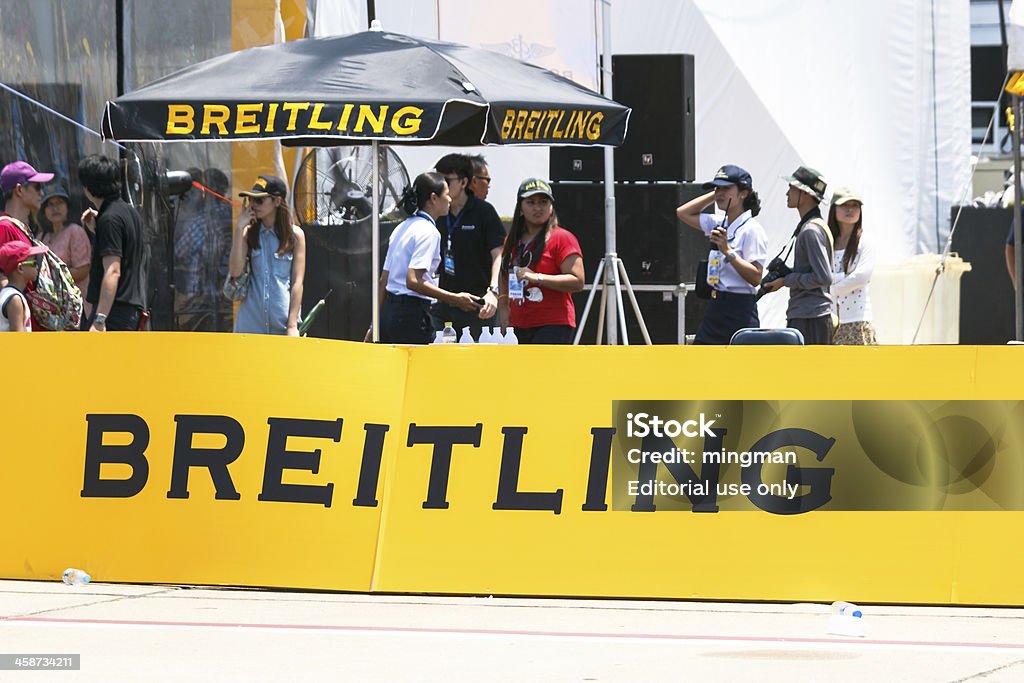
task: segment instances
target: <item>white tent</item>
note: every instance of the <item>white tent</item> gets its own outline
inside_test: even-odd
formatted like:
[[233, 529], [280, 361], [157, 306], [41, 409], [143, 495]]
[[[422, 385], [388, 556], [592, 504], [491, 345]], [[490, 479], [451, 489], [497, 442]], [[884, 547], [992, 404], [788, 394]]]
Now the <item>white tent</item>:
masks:
[[[969, 0], [679, 0], [612, 0], [612, 41], [614, 54], [689, 53], [696, 55], [696, 163], [698, 179], [710, 178], [719, 165], [735, 162], [751, 171], [763, 205], [761, 217], [774, 251], [782, 248], [798, 218], [785, 204], [785, 184], [779, 178], [803, 162], [823, 172], [832, 187], [853, 186], [865, 196], [865, 229], [873, 238], [882, 263], [896, 263], [914, 254], [942, 252], [949, 229], [950, 206], [965, 197], [970, 177], [970, 27]], [[547, 174], [547, 150], [484, 150], [497, 181], [489, 198], [503, 215], [511, 215], [517, 183], [522, 177]], [[376, 0], [376, 13], [388, 30], [437, 37], [439, 6], [457, 5], [467, 0]], [[519, 3], [498, 0], [486, 4], [494, 22], [474, 24], [471, 34], [445, 37], [474, 46], [502, 42], [503, 17], [516, 14]], [[316, 0], [320, 36], [347, 22], [364, 23], [367, 4], [362, 0]], [[431, 148], [400, 151], [412, 174], [430, 167], [447, 149]], [[784, 321], [785, 294], [762, 299], [762, 324], [779, 325]], [[578, 41], [593, 41], [594, 27], [577, 22]], [[597, 254], [588, 262], [588, 276], [596, 265]], [[564, 38], [573, 34], [561, 26], [556, 33]], [[629, 231], [629, 225], [619, 225], [620, 236]], [[537, 29], [550, 35], [549, 25]]]

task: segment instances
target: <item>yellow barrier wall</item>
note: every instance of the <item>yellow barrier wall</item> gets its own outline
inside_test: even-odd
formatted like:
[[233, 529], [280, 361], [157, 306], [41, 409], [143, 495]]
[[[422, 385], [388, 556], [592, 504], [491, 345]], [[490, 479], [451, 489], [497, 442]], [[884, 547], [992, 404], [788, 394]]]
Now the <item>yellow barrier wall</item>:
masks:
[[[396, 347], [250, 336], [151, 333], [144, 335], [6, 335], [11, 357], [84, 359], [89, 388], [34, 403], [31, 384], [41, 371], [29, 372], [18, 411], [6, 410], [0, 504], [5, 519], [0, 577], [53, 579], [67, 566], [84, 566], [99, 581], [198, 583], [409, 592], [793, 600], [1024, 605], [1024, 511], [824, 511], [782, 516], [761, 511], [633, 512], [609, 508], [585, 510], [594, 429], [612, 427], [612, 401], [764, 399], [768, 401], [917, 400], [1019, 401], [1024, 375], [1019, 349], [974, 347], [808, 348]], [[150, 429], [148, 484], [129, 498], [82, 498], [88, 415], [136, 413]], [[220, 415], [235, 418], [246, 434], [243, 452], [227, 467], [241, 500], [217, 500], [208, 469], [191, 468], [188, 499], [170, 497], [177, 415]], [[331, 505], [262, 500], [271, 417], [344, 422], [340, 441], [293, 436], [288, 451], [322, 450], [318, 472], [285, 470], [284, 483], [334, 487]], [[368, 424], [387, 425], [376, 495], [356, 506]], [[218, 450], [229, 439], [199, 434], [192, 446]], [[431, 444], [442, 436], [456, 437], [445, 478], [445, 449]], [[129, 477], [129, 466], [107, 464], [101, 477]], [[107, 435], [105, 445], [127, 443], [128, 436]], [[1015, 467], [1024, 453], [998, 455]], [[520, 437], [519, 477], [513, 472]], [[110, 370], [101, 379], [91, 365]]]

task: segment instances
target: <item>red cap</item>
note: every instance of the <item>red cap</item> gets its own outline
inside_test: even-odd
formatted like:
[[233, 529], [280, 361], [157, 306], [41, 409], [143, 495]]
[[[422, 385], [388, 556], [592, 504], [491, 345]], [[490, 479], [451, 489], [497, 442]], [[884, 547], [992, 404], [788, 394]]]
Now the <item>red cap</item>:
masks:
[[34, 246], [22, 241], [11, 241], [0, 246], [0, 270], [5, 274], [9, 275], [25, 260], [30, 256], [44, 253], [50, 250], [45, 245]]

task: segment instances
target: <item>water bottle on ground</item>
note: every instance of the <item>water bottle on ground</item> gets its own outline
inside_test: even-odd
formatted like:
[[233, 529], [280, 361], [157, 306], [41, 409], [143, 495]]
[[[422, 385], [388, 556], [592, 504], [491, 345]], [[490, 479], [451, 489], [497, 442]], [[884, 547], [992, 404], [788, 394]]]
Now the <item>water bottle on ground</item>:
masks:
[[832, 604], [827, 630], [828, 634], [850, 637], [865, 637], [870, 629], [868, 622], [863, 618], [863, 612], [859, 607], [849, 602], [837, 601]]
[[513, 329], [510, 325], [506, 330], [501, 342], [502, 344], [513, 345], [518, 345], [518, 339], [515, 334]]
[[488, 326], [483, 326], [479, 341], [480, 344], [494, 344], [498, 343], [493, 332], [492, 333], [492, 328]]
[[863, 614], [860, 608], [854, 604], [843, 601], [837, 601], [832, 603], [832, 614], [857, 618], [862, 618]]
[[70, 585], [85, 585], [90, 583], [91, 579], [90, 575], [82, 570], [74, 568], [69, 568], [64, 571], [62, 579], [63, 583]]
[[462, 327], [462, 332], [459, 340], [459, 344], [473, 344], [475, 343], [469, 327]]
[[452, 322], [445, 322], [445, 326], [440, 333], [441, 339], [441, 343], [450, 344], [455, 344], [457, 339], [457, 335]]
[[431, 343], [436, 344], [444, 343], [443, 335], [443, 331], [439, 330], [435, 332], [435, 337]]

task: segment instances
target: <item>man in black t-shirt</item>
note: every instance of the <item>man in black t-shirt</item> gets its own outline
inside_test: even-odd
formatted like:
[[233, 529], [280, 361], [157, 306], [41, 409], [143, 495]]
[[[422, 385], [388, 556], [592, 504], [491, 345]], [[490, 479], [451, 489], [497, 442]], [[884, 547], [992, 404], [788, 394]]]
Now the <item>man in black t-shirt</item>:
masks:
[[497, 303], [500, 256], [505, 237], [505, 230], [500, 218], [492, 205], [474, 195], [467, 187], [474, 174], [472, 161], [467, 155], [449, 154], [439, 160], [435, 168], [447, 181], [451, 198], [451, 207], [448, 216], [437, 219], [437, 227], [441, 234], [441, 265], [439, 271], [439, 286], [449, 291], [468, 292], [483, 299], [483, 306], [478, 315], [440, 303], [432, 306], [431, 315], [437, 330], [443, 329], [445, 322], [452, 322], [456, 328], [469, 327], [474, 339], [479, 339], [482, 326], [497, 326]]
[[118, 165], [103, 155], [90, 155], [80, 162], [78, 172], [86, 197], [97, 209], [87, 209], [82, 218], [82, 223], [96, 234], [90, 270], [90, 280], [86, 300], [93, 304], [93, 315], [89, 329], [93, 331], [126, 331], [138, 329], [141, 316], [146, 307], [145, 279], [146, 273], [145, 250], [142, 219], [138, 212], [120, 198], [121, 184], [118, 178]]

